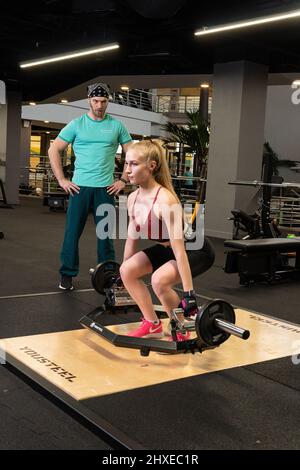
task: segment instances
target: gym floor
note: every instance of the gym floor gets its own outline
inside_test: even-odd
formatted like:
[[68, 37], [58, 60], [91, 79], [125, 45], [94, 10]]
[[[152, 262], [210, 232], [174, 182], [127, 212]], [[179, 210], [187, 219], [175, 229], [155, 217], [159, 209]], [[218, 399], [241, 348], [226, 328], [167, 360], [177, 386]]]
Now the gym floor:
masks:
[[[124, 391], [104, 396], [96, 402], [91, 399], [86, 400], [88, 406], [141, 447], [151, 449], [299, 449], [300, 381], [299, 366], [293, 364], [290, 356], [282, 358], [185, 378]], [[42, 204], [41, 199], [24, 197], [15, 209], [1, 209], [0, 229], [6, 237], [0, 241], [1, 266], [0, 273], [0, 338], [7, 338], [80, 329], [79, 319], [102, 303], [102, 298], [91, 289], [89, 268], [96, 264], [96, 249], [95, 230], [91, 216], [81, 239], [80, 250], [81, 260], [79, 277], [73, 281], [77, 290], [70, 293], [60, 292], [58, 287], [59, 252], [64, 230], [65, 213], [50, 212]], [[1, 365], [0, 370], [0, 449], [111, 449], [112, 443], [58, 401], [8, 365]], [[289, 281], [275, 285], [256, 285], [249, 289], [239, 286], [238, 276], [225, 274], [223, 268], [225, 258], [222, 240], [212, 239], [217, 254], [214, 266], [206, 273], [195, 280], [195, 288], [202, 299], [221, 298], [239, 307], [293, 323], [299, 324], [299, 283]], [[115, 242], [117, 261], [122, 259], [124, 240]], [[205, 362], [205, 351], [198, 359]], [[247, 348], [247, 341], [242, 345]]]

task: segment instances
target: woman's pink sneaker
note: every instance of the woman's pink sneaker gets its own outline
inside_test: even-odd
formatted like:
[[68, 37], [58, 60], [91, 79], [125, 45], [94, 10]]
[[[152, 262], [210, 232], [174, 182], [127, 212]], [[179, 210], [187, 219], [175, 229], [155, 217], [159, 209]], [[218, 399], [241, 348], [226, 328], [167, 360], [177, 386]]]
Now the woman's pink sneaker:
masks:
[[141, 325], [135, 330], [128, 334], [128, 336], [132, 337], [143, 338], [162, 338], [164, 335], [161, 321], [157, 324], [154, 323], [146, 320], [147, 319], [143, 319]]
[[[175, 341], [179, 342], [186, 341], [190, 339], [190, 332], [188, 331], [187, 330], [185, 334], [180, 333], [182, 332], [177, 332], [176, 334], [177, 340]], [[171, 335], [169, 339], [169, 341], [173, 341], [173, 339]]]

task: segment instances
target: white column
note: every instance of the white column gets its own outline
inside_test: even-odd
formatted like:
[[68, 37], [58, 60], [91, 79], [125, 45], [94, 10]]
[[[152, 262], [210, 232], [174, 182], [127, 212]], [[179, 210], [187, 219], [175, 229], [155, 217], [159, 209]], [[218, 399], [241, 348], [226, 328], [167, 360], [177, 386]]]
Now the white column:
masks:
[[29, 171], [28, 167], [30, 166], [30, 150], [31, 128], [31, 121], [27, 120], [22, 120], [21, 132], [20, 145], [20, 183], [27, 185], [29, 184]]
[[18, 191], [20, 175], [20, 151], [21, 129], [21, 93], [17, 91], [7, 91], [6, 96], [6, 104], [0, 105], [0, 178], [4, 181], [7, 200], [8, 203], [13, 204], [19, 204], [19, 195]]
[[249, 180], [260, 179], [263, 153], [267, 76], [268, 72], [267, 67], [262, 65], [243, 61], [215, 65], [214, 72], [212, 105], [210, 145], [209, 150], [205, 218], [205, 230], [207, 235], [223, 238], [232, 238], [232, 223], [226, 219], [231, 216], [231, 210], [237, 208], [246, 211], [255, 210], [257, 189], [228, 185], [229, 181], [240, 179]]

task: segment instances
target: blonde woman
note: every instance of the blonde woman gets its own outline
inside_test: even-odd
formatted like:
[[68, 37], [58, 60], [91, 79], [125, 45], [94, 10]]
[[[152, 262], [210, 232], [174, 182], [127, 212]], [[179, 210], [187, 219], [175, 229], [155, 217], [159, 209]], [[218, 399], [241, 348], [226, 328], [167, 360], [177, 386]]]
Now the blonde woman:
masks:
[[[148, 274], [152, 274], [151, 283], [153, 289], [169, 317], [173, 309], [179, 306], [183, 308], [187, 316], [193, 315], [197, 310], [197, 303], [193, 285], [193, 277], [206, 271], [214, 263], [214, 252], [210, 243], [206, 238], [202, 250], [186, 251], [184, 237], [182, 208], [173, 188], [164, 150], [158, 141], [144, 140], [137, 143], [131, 144], [126, 154], [126, 173], [131, 183], [137, 185], [138, 189], [129, 195], [128, 202], [129, 223], [123, 263], [120, 268], [120, 274], [125, 287], [139, 307], [143, 315], [142, 324], [128, 335], [135, 337], [144, 337], [161, 338], [163, 334], [162, 324], [155, 313], [150, 293], [142, 278]], [[155, 245], [138, 252], [138, 241], [141, 237], [154, 241]], [[173, 287], [182, 282], [184, 293], [181, 301]], [[187, 340], [190, 333], [182, 334], [177, 332], [177, 341]]]

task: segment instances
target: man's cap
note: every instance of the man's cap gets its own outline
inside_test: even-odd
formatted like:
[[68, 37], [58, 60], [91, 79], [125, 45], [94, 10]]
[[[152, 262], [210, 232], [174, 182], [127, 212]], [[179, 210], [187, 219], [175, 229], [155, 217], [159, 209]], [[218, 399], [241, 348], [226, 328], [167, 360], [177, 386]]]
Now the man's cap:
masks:
[[96, 84], [92, 84], [87, 87], [87, 94], [88, 98], [97, 97], [102, 97], [109, 98], [109, 88], [107, 84], [103, 83], [94, 83]]

